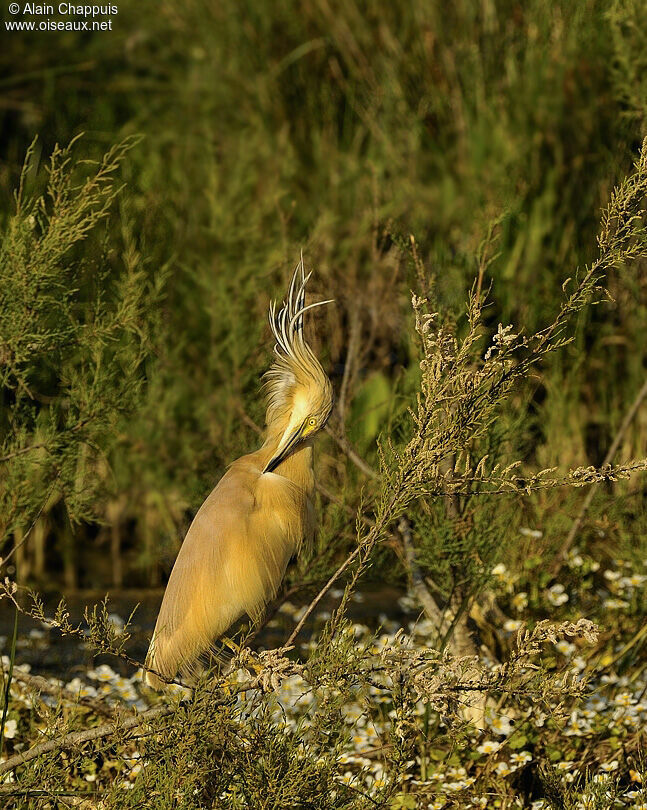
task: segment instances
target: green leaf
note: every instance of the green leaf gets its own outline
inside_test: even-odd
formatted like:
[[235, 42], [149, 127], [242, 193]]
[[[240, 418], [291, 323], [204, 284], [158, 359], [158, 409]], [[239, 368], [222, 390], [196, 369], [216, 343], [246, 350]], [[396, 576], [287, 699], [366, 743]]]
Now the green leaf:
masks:
[[513, 736], [508, 740], [507, 747], [512, 750], [517, 750], [525, 747], [528, 742], [527, 736], [523, 734], [519, 734]]
[[350, 440], [362, 451], [369, 449], [374, 443], [380, 433], [385, 427], [389, 412], [389, 405], [391, 398], [391, 386], [385, 375], [380, 372], [376, 372], [363, 381], [354, 397], [350, 413], [348, 432]]
[[414, 810], [417, 806], [416, 798], [410, 794], [399, 794], [391, 800], [390, 808], [407, 808], [407, 810]]

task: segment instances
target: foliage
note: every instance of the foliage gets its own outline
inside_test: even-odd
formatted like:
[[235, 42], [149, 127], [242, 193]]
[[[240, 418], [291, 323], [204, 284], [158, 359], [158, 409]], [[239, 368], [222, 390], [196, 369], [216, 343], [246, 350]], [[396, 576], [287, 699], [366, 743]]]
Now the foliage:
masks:
[[5, 544], [14, 532], [28, 532], [45, 508], [51, 512], [60, 500], [72, 525], [97, 517], [99, 491], [106, 482], [91, 473], [104, 464], [115, 442], [119, 419], [133, 410], [140, 397], [142, 364], [150, 351], [146, 321], [157, 291], [146, 282], [135, 254], [126, 255], [123, 274], [109, 279], [104, 256], [99, 264], [75, 252], [78, 245], [91, 238], [105, 219], [118, 191], [114, 175], [133, 143], [128, 141], [109, 151], [99, 163], [73, 168], [71, 147], [54, 149], [48, 169], [48, 180], [44, 194], [29, 195], [26, 189], [35, 144], [29, 150], [16, 196], [14, 215], [7, 221], [0, 254], [0, 336], [2, 417], [0, 423], [0, 461], [3, 473], [0, 486], [1, 541]]
[[[552, 319], [567, 269], [591, 263], [598, 213], [615, 181], [626, 173], [642, 135], [641, 39], [642, 3], [581, 3], [498, 0], [482, 9], [456, 3], [449, 13], [437, 3], [415, 3], [376, 12], [343, 3], [308, 0], [299, 15], [281, 1], [265, 11], [230, 3], [166, 2], [122, 5], [110, 36], [13, 37], [3, 55], [8, 103], [2, 110], [3, 190], [18, 185], [24, 151], [39, 132], [28, 181], [37, 185], [40, 157], [86, 128], [81, 154], [100, 156], [111, 143], [132, 132], [145, 135], [124, 166], [128, 190], [111, 222], [106, 282], [109, 299], [130, 255], [153, 291], [164, 283], [164, 303], [138, 320], [140, 328], [154, 335], [154, 352], [140, 368], [141, 400], [114, 431], [120, 437], [89, 477], [111, 497], [92, 502], [96, 519], [74, 526], [74, 540], [58, 505], [46, 503], [19, 565], [22, 582], [43, 579], [43, 567], [29, 557], [42, 533], [49, 569], [60, 569], [66, 547], [65, 584], [97, 587], [158, 584], [168, 571], [191, 514], [232, 459], [255, 444], [263, 413], [257, 375], [267, 367], [269, 352], [265, 322], [268, 299], [279, 289], [301, 246], [335, 308], [319, 314], [324, 356], [340, 395], [335, 431], [351, 436], [374, 468], [376, 433], [397, 423], [416, 384], [416, 349], [410, 338], [409, 289], [425, 294], [401, 248], [412, 232], [424, 267], [436, 269], [436, 296], [441, 311], [465, 329], [460, 307], [472, 283], [480, 243], [493, 222], [499, 222], [496, 255], [483, 270], [482, 285], [494, 281], [496, 292], [484, 313], [486, 330], [514, 321], [533, 331]], [[536, 467], [599, 465], [644, 372], [640, 348], [647, 342], [644, 273], [641, 265], [616, 272], [608, 285], [615, 302], [581, 312], [575, 343], [536, 370], [502, 413], [498, 441]], [[363, 476], [326, 446], [319, 468], [326, 492], [341, 493], [354, 513]], [[577, 499], [562, 490], [525, 503], [528, 511], [550, 502], [547, 542], [556, 545]], [[622, 449], [626, 458], [644, 454], [645, 422], [637, 419]], [[325, 499], [323, 545], [339, 533], [340, 513]], [[104, 241], [97, 239], [76, 244], [88, 266], [101, 264]], [[22, 537], [29, 530], [41, 500], [17, 529]], [[13, 204], [5, 191], [0, 214], [6, 220]], [[614, 502], [604, 496], [594, 507], [614, 510]]]
[[[122, 5], [111, 37], [14, 38], [0, 59], [12, 68], [2, 109], [3, 181], [0, 196], [0, 552], [8, 573], [2, 602], [48, 627], [114, 658], [121, 674], [102, 664], [68, 683], [28, 674], [12, 656], [4, 660], [4, 747], [11, 758], [44, 744], [0, 789], [16, 807], [65, 806], [66, 802], [105, 807], [416, 807], [514, 806], [568, 808], [642, 805], [644, 661], [644, 407], [624, 425], [629, 406], [644, 382], [647, 329], [645, 201], [647, 170], [645, 136], [644, 6], [634, 0], [569, 2], [399, 3], [373, 9], [335, 0], [308, 0], [299, 7], [165, 1]], [[192, 514], [231, 460], [258, 442], [263, 410], [258, 382], [271, 356], [265, 314], [302, 245], [316, 282], [338, 304], [317, 315], [315, 347], [335, 382], [338, 405], [317, 459], [320, 529], [316, 546], [292, 565], [262, 627], [242, 627], [235, 637], [231, 670], [216, 670], [192, 693], [156, 700], [132, 674], [131, 626], [115, 625], [106, 601], [77, 621], [63, 602], [52, 616], [37, 593], [25, 600], [23, 583], [95, 587], [162, 584]], [[398, 589], [407, 618], [392, 619], [393, 605], [352, 624], [364, 593], [387, 584]], [[600, 484], [571, 549], [563, 544], [586, 487]], [[266, 644], [270, 624], [286, 641]], [[618, 456], [603, 462], [615, 437]]]

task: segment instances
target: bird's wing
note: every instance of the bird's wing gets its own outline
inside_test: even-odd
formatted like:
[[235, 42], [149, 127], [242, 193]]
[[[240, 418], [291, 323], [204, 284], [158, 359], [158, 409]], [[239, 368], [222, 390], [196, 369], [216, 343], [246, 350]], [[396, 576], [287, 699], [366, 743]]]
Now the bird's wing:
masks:
[[299, 541], [300, 528], [295, 517], [298, 510], [292, 489], [281, 476], [263, 476], [240, 465], [232, 465], [199, 510], [180, 549], [166, 589], [149, 651], [148, 665], [168, 678], [194, 661], [245, 612], [255, 617], [278, 588], [287, 564]]

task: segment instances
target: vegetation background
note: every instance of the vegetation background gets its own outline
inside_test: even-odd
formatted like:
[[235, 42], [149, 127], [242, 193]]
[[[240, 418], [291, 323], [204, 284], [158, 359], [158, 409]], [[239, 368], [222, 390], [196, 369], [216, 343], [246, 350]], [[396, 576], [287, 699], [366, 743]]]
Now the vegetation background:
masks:
[[[310, 566], [294, 564], [285, 584], [294, 602], [306, 603], [355, 543], [354, 513], [377, 502], [378, 435], [398, 437], [421, 377], [410, 290], [427, 295], [425, 277], [434, 277], [434, 305], [460, 337], [469, 331], [463, 305], [476, 281], [488, 301], [483, 317], [487, 333], [512, 322], [531, 334], [553, 320], [563, 298], [562, 283], [596, 258], [600, 214], [614, 188], [631, 170], [647, 128], [647, 7], [641, 0], [396, 2], [377, 4], [332, 0], [260, 3], [143, 0], [119, 3], [110, 33], [5, 33], [0, 58], [0, 224], [5, 235], [0, 282], [0, 555], [8, 559], [2, 575], [53, 592], [162, 587], [192, 515], [232, 459], [258, 444], [264, 413], [259, 381], [272, 356], [266, 315], [270, 298], [280, 298], [301, 249], [313, 273], [313, 292], [337, 303], [315, 312], [314, 345], [336, 388], [337, 410], [317, 453], [321, 533]], [[602, 464], [647, 375], [647, 264], [643, 259], [622, 265], [605, 281], [611, 298], [578, 313], [574, 341], [551, 355], [504, 402], [485, 444], [494, 455], [522, 460], [525, 473]], [[419, 561], [442, 603], [484, 589], [501, 560], [535, 595], [553, 583], [554, 567], [585, 496], [583, 489], [551, 488], [462, 509], [462, 535], [450, 510], [419, 507], [411, 515]], [[647, 556], [646, 478], [641, 475], [598, 488], [577, 537], [577, 547], [605, 565], [621, 560], [639, 570]], [[409, 581], [405, 549], [393, 541], [376, 549], [362, 586], [379, 594], [385, 584], [404, 593]], [[647, 456], [647, 408], [642, 407], [622, 432], [615, 462]], [[647, 604], [637, 596], [627, 617], [598, 611], [611, 635], [623, 621], [630, 635], [644, 624]], [[507, 646], [486, 621], [480, 632], [498, 653]], [[645, 659], [640, 646], [632, 648], [632, 666]], [[537, 618], [553, 617], [536, 597]]]

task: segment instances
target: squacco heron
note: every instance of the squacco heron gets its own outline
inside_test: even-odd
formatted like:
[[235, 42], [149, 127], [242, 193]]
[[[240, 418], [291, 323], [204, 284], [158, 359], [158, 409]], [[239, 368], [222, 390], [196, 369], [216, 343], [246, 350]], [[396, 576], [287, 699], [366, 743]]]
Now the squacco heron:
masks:
[[[275, 303], [270, 304], [269, 319], [275, 342], [275, 360], [266, 375], [267, 404], [265, 441], [259, 449], [234, 461], [196, 514], [178, 554], [167, 585], [145, 664], [169, 681], [179, 673], [189, 674], [214, 641], [245, 613], [256, 620], [279, 587], [290, 559], [314, 533], [314, 506], [313, 439], [329, 418], [333, 400], [331, 383], [303, 335], [303, 316], [307, 311], [328, 301], [304, 304], [307, 280], [302, 259], [295, 272], [285, 301], [277, 314]], [[162, 680], [149, 671], [145, 681], [154, 688], [163, 688]]]

